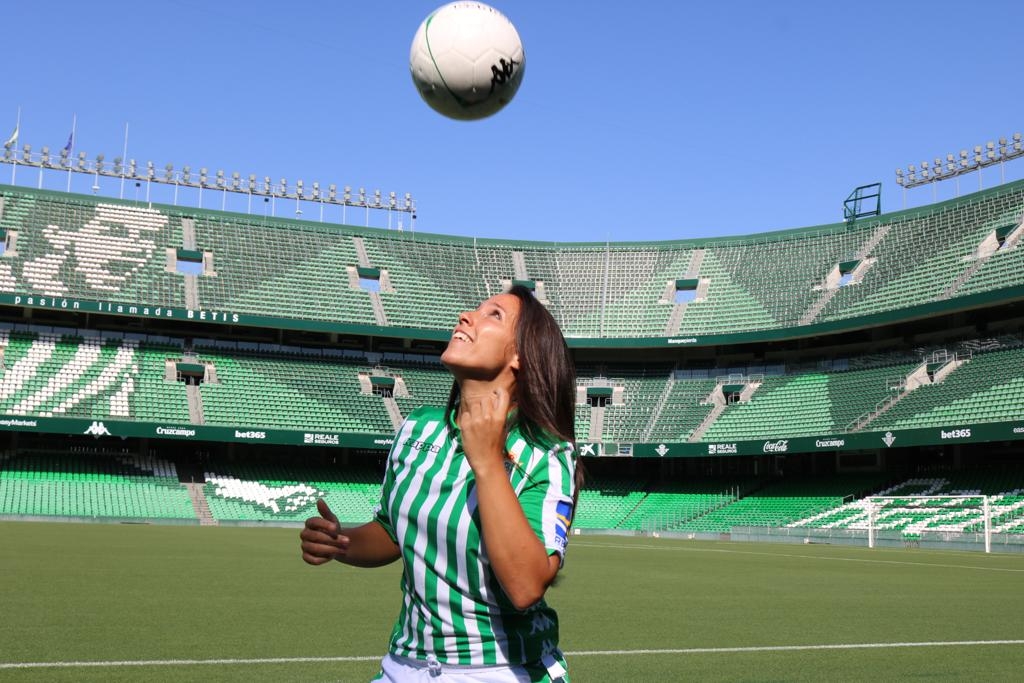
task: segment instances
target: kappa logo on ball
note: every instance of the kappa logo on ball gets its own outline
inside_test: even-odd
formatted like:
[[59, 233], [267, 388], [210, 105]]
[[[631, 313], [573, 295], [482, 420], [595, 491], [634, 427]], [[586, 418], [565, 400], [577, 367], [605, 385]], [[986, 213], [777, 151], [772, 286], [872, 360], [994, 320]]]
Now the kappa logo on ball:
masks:
[[412, 42], [409, 59], [410, 72], [414, 83], [423, 100], [438, 113], [456, 120], [477, 120], [495, 114], [511, 101], [522, 82], [525, 65], [525, 54], [519, 34], [510, 20], [497, 10], [482, 3], [453, 2], [434, 11], [420, 25]]

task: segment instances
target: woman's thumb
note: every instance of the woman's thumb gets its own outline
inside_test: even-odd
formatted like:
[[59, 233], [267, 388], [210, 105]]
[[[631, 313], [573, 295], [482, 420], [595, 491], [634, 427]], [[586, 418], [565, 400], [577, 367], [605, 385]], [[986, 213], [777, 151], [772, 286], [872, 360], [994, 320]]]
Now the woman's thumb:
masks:
[[317, 500], [317, 507], [319, 514], [325, 519], [337, 523], [338, 519], [330, 509], [327, 503], [322, 498]]

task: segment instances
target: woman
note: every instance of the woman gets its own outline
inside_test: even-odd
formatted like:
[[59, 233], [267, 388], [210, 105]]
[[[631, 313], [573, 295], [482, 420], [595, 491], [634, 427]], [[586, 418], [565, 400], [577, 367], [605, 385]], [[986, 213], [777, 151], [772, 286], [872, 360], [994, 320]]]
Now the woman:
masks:
[[574, 450], [575, 377], [572, 360], [556, 321], [525, 287], [517, 286], [462, 314], [441, 360], [455, 377], [447, 408], [416, 409], [402, 424], [390, 454], [379, 507], [372, 522], [344, 530], [322, 500], [317, 502], [321, 516], [308, 519], [301, 534], [303, 560], [316, 566], [334, 559], [353, 566], [377, 567], [401, 558], [404, 564], [403, 587], [404, 601], [377, 681], [569, 681], [558, 645], [558, 616], [542, 599], [560, 568], [582, 473], [576, 469]]

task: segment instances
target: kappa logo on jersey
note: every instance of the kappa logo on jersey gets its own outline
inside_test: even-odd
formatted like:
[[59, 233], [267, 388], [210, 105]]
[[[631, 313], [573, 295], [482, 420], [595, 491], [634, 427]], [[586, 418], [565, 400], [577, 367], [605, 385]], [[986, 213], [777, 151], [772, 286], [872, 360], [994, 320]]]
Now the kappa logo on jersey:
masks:
[[555, 513], [556, 546], [563, 552], [567, 541], [568, 531], [571, 524], [572, 508], [572, 502], [560, 501], [556, 504]]
[[538, 611], [532, 619], [530, 635], [534, 635], [547, 632], [557, 624], [544, 612]]
[[419, 450], [427, 450], [431, 453], [435, 454], [440, 452], [441, 449], [439, 445], [432, 444], [422, 440], [417, 440], [412, 443], [412, 448]]

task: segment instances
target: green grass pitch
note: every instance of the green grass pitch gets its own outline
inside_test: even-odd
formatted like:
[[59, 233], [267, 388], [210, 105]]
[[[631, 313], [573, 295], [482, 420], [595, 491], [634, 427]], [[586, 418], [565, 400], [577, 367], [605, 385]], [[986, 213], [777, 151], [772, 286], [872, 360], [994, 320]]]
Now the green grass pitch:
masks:
[[[573, 537], [562, 578], [547, 596], [560, 613], [563, 649], [567, 652], [573, 681], [902, 681], [908, 680], [1017, 681], [1024, 670], [1024, 555], [686, 541], [600, 536]], [[309, 567], [300, 561], [297, 529], [22, 523], [0, 523], [0, 681], [366, 681], [375, 673], [400, 601], [399, 566], [364, 571], [336, 565]], [[99, 666], [22, 667], [39, 662], [104, 663]], [[213, 665], [194, 660], [232, 660]]]

